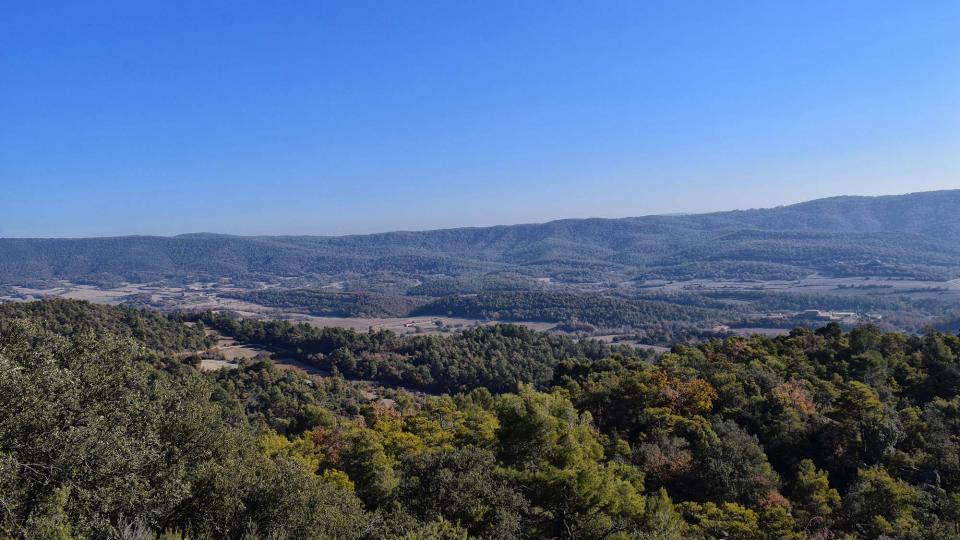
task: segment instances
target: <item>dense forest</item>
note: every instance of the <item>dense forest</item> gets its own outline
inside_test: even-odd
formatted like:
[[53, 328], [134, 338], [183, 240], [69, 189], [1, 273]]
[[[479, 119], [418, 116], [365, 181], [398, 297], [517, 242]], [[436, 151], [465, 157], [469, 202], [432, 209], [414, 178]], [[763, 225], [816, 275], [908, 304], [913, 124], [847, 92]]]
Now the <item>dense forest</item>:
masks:
[[641, 327], [657, 320], [689, 321], [694, 320], [701, 322], [713, 314], [706, 310], [693, 310], [662, 302], [650, 301], [633, 301], [605, 296], [547, 292], [492, 292], [473, 295], [448, 296], [425, 305], [417, 309], [414, 314], [450, 315], [480, 319], [561, 322], [579, 320], [602, 328]]
[[386, 317], [404, 317], [424, 302], [412, 297], [364, 292], [335, 292], [307, 288], [303, 289], [282, 289], [272, 288], [266, 289], [226, 294], [227, 298], [235, 298], [270, 307], [289, 308], [301, 310], [316, 316], [377, 318]]
[[[723, 324], [735, 326], [755, 326], [789, 328], [811, 325], [811, 321], [803, 319], [801, 312], [807, 310], [846, 311], [868, 316], [885, 329], [918, 332], [929, 326], [955, 328], [949, 322], [956, 318], [960, 306], [952, 296], [918, 298], [902, 293], [889, 292], [884, 286], [869, 286], [859, 289], [854, 286], [842, 286], [829, 293], [789, 292], [762, 290], [718, 290], [690, 292], [642, 291], [635, 298], [639, 300], [650, 300], [675, 304], [678, 308], [689, 307], [703, 308]], [[934, 289], [921, 289], [917, 292], [941, 292]], [[802, 316], [783, 317], [783, 312]]]
[[63, 335], [73, 335], [86, 332], [98, 335], [111, 335], [123, 338], [133, 338], [143, 349], [163, 353], [205, 349], [213, 343], [200, 327], [185, 325], [180, 317], [167, 315], [152, 310], [120, 306], [107, 306], [72, 300], [48, 300], [42, 302], [0, 303], [0, 330], [12, 320], [30, 320], [47, 330]]
[[698, 330], [718, 322], [723, 315], [713, 310], [658, 301], [627, 299], [595, 294], [581, 294], [550, 292], [489, 292], [472, 295], [460, 295], [444, 297], [417, 308], [412, 313], [416, 315], [444, 315], [480, 319], [512, 321], [541, 321], [563, 323], [581, 323], [578, 329], [586, 331], [605, 330], [631, 330], [646, 343], [667, 343], [711, 336], [710, 331]]
[[459, 392], [483, 387], [497, 392], [512, 390], [523, 382], [543, 387], [552, 382], [557, 364], [568, 361], [593, 361], [616, 355], [644, 358], [650, 353], [624, 346], [612, 346], [596, 340], [575, 340], [569, 337], [533, 331], [522, 326], [502, 324], [472, 328], [450, 335], [418, 335], [403, 337], [389, 331], [363, 332], [337, 328], [318, 328], [304, 323], [294, 324], [287, 321], [261, 321], [208, 312], [197, 315], [197, 320], [241, 342], [265, 346], [315, 366], [350, 378], [370, 380], [433, 392]]
[[426, 276], [416, 285], [406, 291], [409, 296], [439, 297], [460, 294], [474, 294], [484, 292], [507, 291], [520, 291], [544, 288], [543, 284], [529, 279], [525, 276], [513, 273], [506, 275], [497, 273], [492, 275], [463, 277], [435, 276]]
[[[434, 397], [397, 393], [390, 402], [357, 394], [347, 380], [281, 371], [266, 361], [243, 362], [238, 368], [203, 374], [168, 353], [140, 354], [145, 342], [135, 335], [165, 336], [180, 318], [160, 315], [134, 322], [123, 308], [28, 304], [0, 315], [0, 535], [16, 538], [320, 538], [522, 538], [699, 539], [958, 538], [960, 530], [960, 336], [932, 331], [922, 335], [886, 333], [867, 325], [845, 332], [836, 323], [775, 338], [725, 338], [694, 347], [680, 345], [656, 358], [644, 358], [623, 349], [556, 339], [509, 326], [471, 330], [461, 347], [496, 354], [515, 345], [553, 360], [550, 377], [491, 390], [478, 381], [462, 391]], [[210, 322], [290, 342], [304, 326], [224, 320]], [[392, 336], [317, 330], [327, 356], [354, 339], [370, 348]], [[123, 320], [140, 325], [139, 332], [123, 327]]]

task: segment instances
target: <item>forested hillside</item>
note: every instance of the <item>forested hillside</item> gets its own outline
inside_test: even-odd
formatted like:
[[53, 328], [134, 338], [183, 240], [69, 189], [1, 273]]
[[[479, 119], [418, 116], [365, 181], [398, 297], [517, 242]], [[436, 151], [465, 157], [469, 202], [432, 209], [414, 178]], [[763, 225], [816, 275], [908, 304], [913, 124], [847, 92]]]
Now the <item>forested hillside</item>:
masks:
[[779, 208], [694, 215], [607, 219], [564, 220], [541, 224], [335, 237], [242, 237], [202, 234], [173, 237], [127, 237], [84, 239], [0, 239], [0, 284], [48, 279], [86, 280], [101, 283], [161, 280], [269, 279], [294, 276], [387, 275], [416, 277], [502, 275], [552, 278], [570, 283], [640, 278], [684, 279], [688, 278], [791, 279], [816, 272], [838, 276], [873, 275], [943, 279], [960, 277], [960, 190], [887, 197], [839, 197]]
[[513, 386], [495, 386], [484, 373], [465, 371], [454, 361], [445, 365], [463, 381], [463, 393], [432, 397], [399, 394], [390, 403], [352, 392], [347, 381], [279, 371], [268, 362], [244, 363], [234, 369], [203, 374], [163, 353], [145, 358], [135, 335], [163, 336], [178, 319], [161, 315], [136, 322], [123, 308], [28, 304], [0, 315], [0, 536], [19, 538], [207, 538], [407, 538], [813, 539], [842, 538], [951, 539], [960, 535], [960, 336], [932, 331], [924, 335], [885, 333], [866, 325], [846, 333], [836, 324], [774, 338], [729, 338], [694, 347], [679, 346], [653, 360], [593, 342], [579, 343], [510, 326], [483, 328], [456, 338], [405, 339], [385, 333], [364, 334], [296, 325], [205, 317], [209, 322], [247, 338], [308, 347], [321, 361], [348, 352], [414, 350], [382, 361], [391, 364], [443, 365], [444, 358], [471, 358], [482, 366], [512, 351], [551, 366], [550, 372], [518, 371]]
[[412, 297], [361, 292], [335, 292], [312, 289], [266, 289], [253, 291], [226, 294], [225, 297], [240, 299], [269, 307], [290, 308], [319, 316], [344, 317], [404, 317], [425, 302]]

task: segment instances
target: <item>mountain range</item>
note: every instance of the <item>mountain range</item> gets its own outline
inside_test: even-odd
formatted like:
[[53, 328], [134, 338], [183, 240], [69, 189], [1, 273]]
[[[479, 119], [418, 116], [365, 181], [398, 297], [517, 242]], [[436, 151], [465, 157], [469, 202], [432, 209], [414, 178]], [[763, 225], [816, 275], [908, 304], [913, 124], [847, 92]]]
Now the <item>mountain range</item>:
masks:
[[343, 236], [237, 236], [201, 233], [171, 237], [141, 236], [70, 239], [0, 239], [0, 285], [57, 279], [100, 283], [205, 280], [269, 280], [297, 278], [321, 282], [346, 276], [359, 279], [422, 281], [428, 279], [446, 278], [515, 281], [552, 280], [559, 283], [641, 282], [659, 279], [793, 279], [807, 275], [904, 277], [942, 280], [960, 277], [960, 189], [877, 197], [841, 196], [774, 208], [687, 215], [658, 215], [617, 219], [567, 219], [548, 223]]

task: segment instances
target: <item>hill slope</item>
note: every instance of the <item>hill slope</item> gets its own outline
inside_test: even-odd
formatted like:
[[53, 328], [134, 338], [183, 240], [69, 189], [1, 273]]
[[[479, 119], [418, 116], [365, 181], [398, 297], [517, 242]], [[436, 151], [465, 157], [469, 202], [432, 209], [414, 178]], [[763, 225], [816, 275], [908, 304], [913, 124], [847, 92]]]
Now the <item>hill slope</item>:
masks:
[[80, 239], [0, 239], [0, 284], [40, 279], [58, 279], [141, 282], [162, 279], [269, 279], [279, 277], [389, 274], [408, 276], [472, 276], [496, 274], [554, 278], [560, 281], [600, 281], [645, 278], [792, 278], [816, 272], [829, 275], [878, 275], [942, 279], [960, 277], [960, 189], [881, 197], [837, 197], [777, 208], [678, 216], [649, 216], [636, 218], [563, 220], [537, 224], [331, 237], [292, 236], [258, 237], [194, 234], [171, 237], [123, 237]]

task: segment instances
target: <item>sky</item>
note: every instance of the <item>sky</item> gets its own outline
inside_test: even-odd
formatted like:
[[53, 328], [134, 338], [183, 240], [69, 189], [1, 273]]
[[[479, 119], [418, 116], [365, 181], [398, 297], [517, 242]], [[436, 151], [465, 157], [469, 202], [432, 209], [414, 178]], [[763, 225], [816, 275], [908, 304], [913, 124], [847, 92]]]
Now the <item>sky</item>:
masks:
[[882, 1], [488, 1], [133, 2], [0, 0], [0, 237], [68, 237], [205, 232], [240, 234], [343, 234], [534, 222], [580, 217], [615, 217], [775, 206], [838, 194], [892, 194], [960, 187], [960, 1]]

